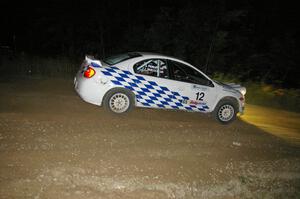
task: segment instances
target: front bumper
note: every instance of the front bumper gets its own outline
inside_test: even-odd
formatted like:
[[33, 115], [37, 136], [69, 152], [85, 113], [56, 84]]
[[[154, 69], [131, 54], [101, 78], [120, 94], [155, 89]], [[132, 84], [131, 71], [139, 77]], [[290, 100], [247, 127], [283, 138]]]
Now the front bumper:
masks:
[[240, 115], [244, 115], [245, 107], [244, 106], [240, 108], [239, 113]]

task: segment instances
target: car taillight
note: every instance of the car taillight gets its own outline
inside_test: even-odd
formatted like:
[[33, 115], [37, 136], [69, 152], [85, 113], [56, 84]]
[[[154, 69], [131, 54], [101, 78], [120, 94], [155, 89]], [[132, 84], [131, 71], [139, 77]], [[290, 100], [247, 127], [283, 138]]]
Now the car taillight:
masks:
[[94, 69], [90, 67], [88, 67], [87, 70], [84, 71], [84, 77], [89, 78], [93, 77], [95, 74], [96, 73]]

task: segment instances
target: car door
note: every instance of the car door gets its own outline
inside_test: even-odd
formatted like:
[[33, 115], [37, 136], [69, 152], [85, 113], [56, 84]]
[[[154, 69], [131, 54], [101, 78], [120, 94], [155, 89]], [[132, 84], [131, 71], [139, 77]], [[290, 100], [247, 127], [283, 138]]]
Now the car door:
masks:
[[136, 106], [145, 107], [159, 108], [174, 109], [179, 109], [180, 104], [180, 100], [176, 98], [180, 95], [175, 91], [177, 91], [177, 87], [171, 86], [169, 80], [170, 82], [170, 74], [169, 70], [167, 66], [167, 61], [164, 59], [158, 59], [154, 58], [152, 59], [146, 59], [138, 62], [133, 65], [133, 70], [138, 80], [135, 85], [134, 89], [132, 89], [136, 96]]
[[217, 93], [215, 88], [213, 82], [203, 75], [201, 72], [190, 66], [180, 62], [172, 60], [166, 60], [169, 68], [170, 78], [170, 85], [173, 85], [171, 89], [178, 89], [178, 92], [185, 96], [188, 99], [182, 102], [187, 108], [194, 111], [209, 112], [213, 111], [213, 106], [215, 103], [217, 97]]

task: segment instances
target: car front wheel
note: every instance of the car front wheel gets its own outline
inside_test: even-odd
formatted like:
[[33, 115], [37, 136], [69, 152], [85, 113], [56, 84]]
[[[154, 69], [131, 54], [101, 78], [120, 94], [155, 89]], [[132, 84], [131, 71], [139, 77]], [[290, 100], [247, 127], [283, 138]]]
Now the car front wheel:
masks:
[[217, 121], [218, 121], [222, 124], [227, 124], [235, 120], [236, 119], [237, 109], [235, 103], [230, 100], [223, 100], [219, 102], [214, 112], [214, 115]]

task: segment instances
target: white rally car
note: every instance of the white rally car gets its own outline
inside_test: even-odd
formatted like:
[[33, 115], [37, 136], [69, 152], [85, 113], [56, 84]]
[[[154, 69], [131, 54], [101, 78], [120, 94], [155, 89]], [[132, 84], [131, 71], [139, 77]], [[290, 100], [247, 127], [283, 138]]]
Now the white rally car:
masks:
[[98, 60], [88, 56], [87, 55], [84, 61], [74, 80], [75, 89], [82, 99], [87, 102], [103, 107], [115, 113], [123, 113], [128, 112], [133, 106], [140, 107], [174, 109], [198, 112], [213, 113], [214, 117], [221, 123], [226, 124], [234, 120], [238, 112], [242, 114], [244, 109], [246, 89], [238, 85], [220, 83], [211, 79], [201, 71], [190, 64], [176, 58], [152, 53], [131, 52], [110, 57], [102, 60]]

